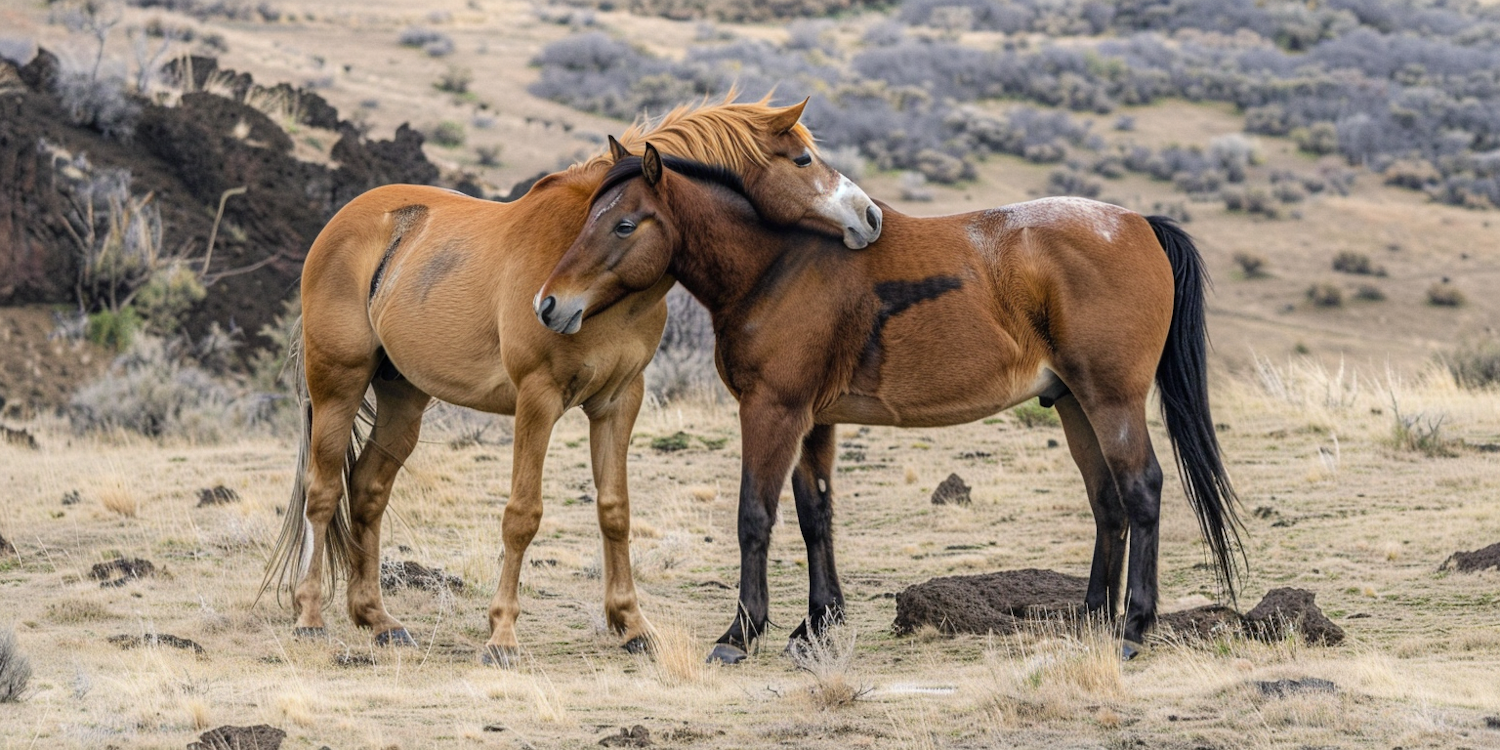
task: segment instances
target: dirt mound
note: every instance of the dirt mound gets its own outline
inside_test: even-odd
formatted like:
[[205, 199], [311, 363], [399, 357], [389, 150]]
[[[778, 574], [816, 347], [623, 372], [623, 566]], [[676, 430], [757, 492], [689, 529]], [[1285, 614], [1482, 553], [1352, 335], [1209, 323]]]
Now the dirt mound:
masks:
[[966, 506], [971, 504], [971, 488], [955, 473], [951, 473], [936, 489], [931, 496], [932, 505], [961, 505]]
[[412, 588], [434, 592], [446, 590], [461, 591], [465, 584], [460, 577], [447, 574], [439, 568], [430, 568], [411, 561], [400, 561], [384, 560], [381, 564], [380, 584], [383, 591], [389, 592], [404, 588]]
[[1500, 571], [1500, 543], [1496, 543], [1478, 550], [1467, 552], [1457, 552], [1452, 555], [1440, 566], [1440, 570], [1454, 570], [1465, 573], [1475, 572], [1492, 568]]
[[608, 747], [650, 747], [655, 745], [650, 736], [649, 730], [642, 725], [637, 724], [630, 728], [620, 728], [619, 733], [606, 736], [597, 743], [601, 746]]
[[1280, 640], [1294, 630], [1306, 643], [1333, 646], [1343, 641], [1345, 632], [1325, 616], [1314, 602], [1315, 596], [1312, 592], [1294, 588], [1277, 588], [1268, 592], [1259, 604], [1244, 616], [1246, 630], [1254, 637], [1264, 640]]
[[191, 651], [199, 655], [206, 655], [206, 649], [194, 641], [170, 634], [149, 633], [144, 635], [126, 634], [111, 636], [106, 639], [111, 644], [127, 650], [136, 648], [167, 647]]
[[1207, 605], [1183, 611], [1163, 614], [1158, 617], [1158, 625], [1167, 627], [1176, 635], [1187, 640], [1198, 640], [1207, 641], [1223, 635], [1238, 635], [1243, 633], [1243, 616], [1233, 608], [1221, 605]]
[[227, 726], [227, 725], [202, 733], [198, 741], [188, 745], [186, 750], [278, 750], [286, 736], [284, 731], [269, 725], [260, 725], [248, 727]]
[[909, 634], [926, 625], [930, 625], [945, 633], [1013, 633], [1024, 621], [1076, 616], [1080, 613], [1087, 586], [1087, 579], [1042, 569], [1024, 569], [977, 575], [936, 578], [908, 588], [897, 595], [897, 615], [892, 629], [898, 634]]
[[95, 564], [90, 571], [90, 578], [100, 581], [100, 587], [121, 587], [130, 581], [155, 575], [155, 565], [148, 560], [137, 558], [119, 558], [114, 560]]

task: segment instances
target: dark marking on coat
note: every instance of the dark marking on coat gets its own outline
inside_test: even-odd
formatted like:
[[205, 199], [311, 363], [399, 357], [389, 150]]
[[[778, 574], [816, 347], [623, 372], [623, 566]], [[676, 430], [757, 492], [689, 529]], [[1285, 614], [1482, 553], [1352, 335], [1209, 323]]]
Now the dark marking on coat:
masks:
[[433, 255], [420, 270], [417, 280], [420, 301], [425, 302], [429, 293], [434, 286], [445, 277], [461, 266], [466, 257], [462, 248], [455, 245], [449, 245]]
[[387, 266], [406, 235], [424, 223], [429, 209], [423, 205], [409, 205], [392, 211], [391, 214], [394, 225], [387, 247], [370, 282], [369, 297], [372, 301], [377, 292]]
[[880, 302], [872, 327], [865, 343], [853, 387], [856, 392], [872, 392], [878, 381], [878, 370], [883, 355], [881, 345], [884, 328], [891, 319], [917, 304], [934, 299], [963, 287], [963, 280], [956, 276], [941, 275], [913, 281], [889, 281], [876, 283], [874, 291]]
[[1057, 352], [1057, 344], [1054, 337], [1049, 313], [1045, 302], [1032, 309], [1028, 316], [1034, 331], [1050, 352]]

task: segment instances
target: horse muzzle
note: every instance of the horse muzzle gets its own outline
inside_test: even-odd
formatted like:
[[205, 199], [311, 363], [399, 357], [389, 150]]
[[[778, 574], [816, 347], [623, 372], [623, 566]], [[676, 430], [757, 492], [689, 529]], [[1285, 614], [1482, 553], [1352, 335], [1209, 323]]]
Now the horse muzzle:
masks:
[[534, 309], [538, 319], [544, 326], [555, 332], [569, 335], [577, 333], [581, 326], [586, 304], [583, 299], [575, 297], [559, 298], [553, 294], [543, 298], [539, 295], [534, 304]]
[[844, 244], [851, 249], [863, 249], [876, 241], [880, 237], [882, 226], [882, 211], [866, 193], [845, 176], [840, 175], [840, 181], [832, 196], [828, 200], [828, 213], [839, 218], [844, 230]]

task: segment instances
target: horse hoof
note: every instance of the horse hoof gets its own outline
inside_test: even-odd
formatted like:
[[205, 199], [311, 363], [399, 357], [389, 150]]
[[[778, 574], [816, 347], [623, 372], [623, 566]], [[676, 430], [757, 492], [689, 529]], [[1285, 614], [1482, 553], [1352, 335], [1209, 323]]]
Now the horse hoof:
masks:
[[395, 629], [383, 632], [375, 636], [375, 643], [380, 646], [405, 646], [416, 647], [418, 644], [405, 628], [397, 628]]
[[721, 643], [714, 647], [707, 659], [707, 663], [737, 664], [749, 657], [747, 652], [733, 645]]
[[1128, 641], [1122, 642], [1122, 661], [1129, 661], [1133, 659], [1142, 652], [1143, 647]]
[[519, 648], [490, 645], [486, 645], [481, 654], [481, 660], [484, 665], [509, 669], [518, 667], [520, 663], [520, 653]]
[[301, 639], [326, 639], [326, 629], [322, 627], [296, 627], [293, 632], [294, 638]]
[[647, 654], [653, 651], [650, 639], [645, 636], [637, 636], [624, 643], [622, 647], [626, 652], [633, 654]]

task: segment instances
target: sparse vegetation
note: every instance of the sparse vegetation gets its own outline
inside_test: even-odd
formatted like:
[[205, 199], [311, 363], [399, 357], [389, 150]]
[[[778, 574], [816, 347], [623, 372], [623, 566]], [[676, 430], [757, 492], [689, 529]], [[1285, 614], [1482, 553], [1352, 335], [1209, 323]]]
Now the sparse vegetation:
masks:
[[467, 93], [473, 80], [473, 73], [467, 68], [450, 65], [446, 71], [434, 85], [437, 90], [450, 93], [461, 94]]
[[1034, 399], [1012, 408], [1011, 413], [1017, 422], [1028, 429], [1045, 426], [1059, 426], [1060, 421], [1054, 409], [1041, 406], [1038, 400]]
[[1341, 307], [1343, 303], [1343, 292], [1341, 288], [1333, 284], [1325, 283], [1315, 283], [1307, 289], [1306, 296], [1309, 302], [1316, 307], [1329, 308]]
[[456, 148], [463, 145], [466, 139], [466, 132], [464, 126], [456, 121], [446, 120], [441, 122], [432, 129], [428, 136], [434, 144], [448, 148]]
[[1469, 388], [1485, 388], [1500, 384], [1500, 339], [1490, 337], [1466, 343], [1441, 359], [1456, 381], [1462, 386]]
[[1380, 302], [1387, 300], [1387, 295], [1380, 287], [1373, 284], [1360, 284], [1356, 290], [1354, 296], [1358, 300], [1370, 302]]
[[1247, 279], [1263, 278], [1268, 275], [1266, 268], [1267, 264], [1265, 258], [1258, 254], [1241, 251], [1233, 254], [1233, 260]]
[[6, 627], [0, 630], [0, 703], [18, 702], [24, 697], [28, 689], [32, 672], [29, 659], [21, 652], [19, 643], [12, 628]]
[[1430, 305], [1441, 307], [1461, 307], [1466, 303], [1467, 299], [1463, 292], [1450, 282], [1444, 281], [1429, 286], [1426, 294], [1427, 300]]
[[1368, 255], [1352, 251], [1342, 251], [1335, 256], [1332, 262], [1333, 270], [1347, 274], [1381, 276], [1382, 277], [1387, 275], [1385, 267], [1374, 264]]

